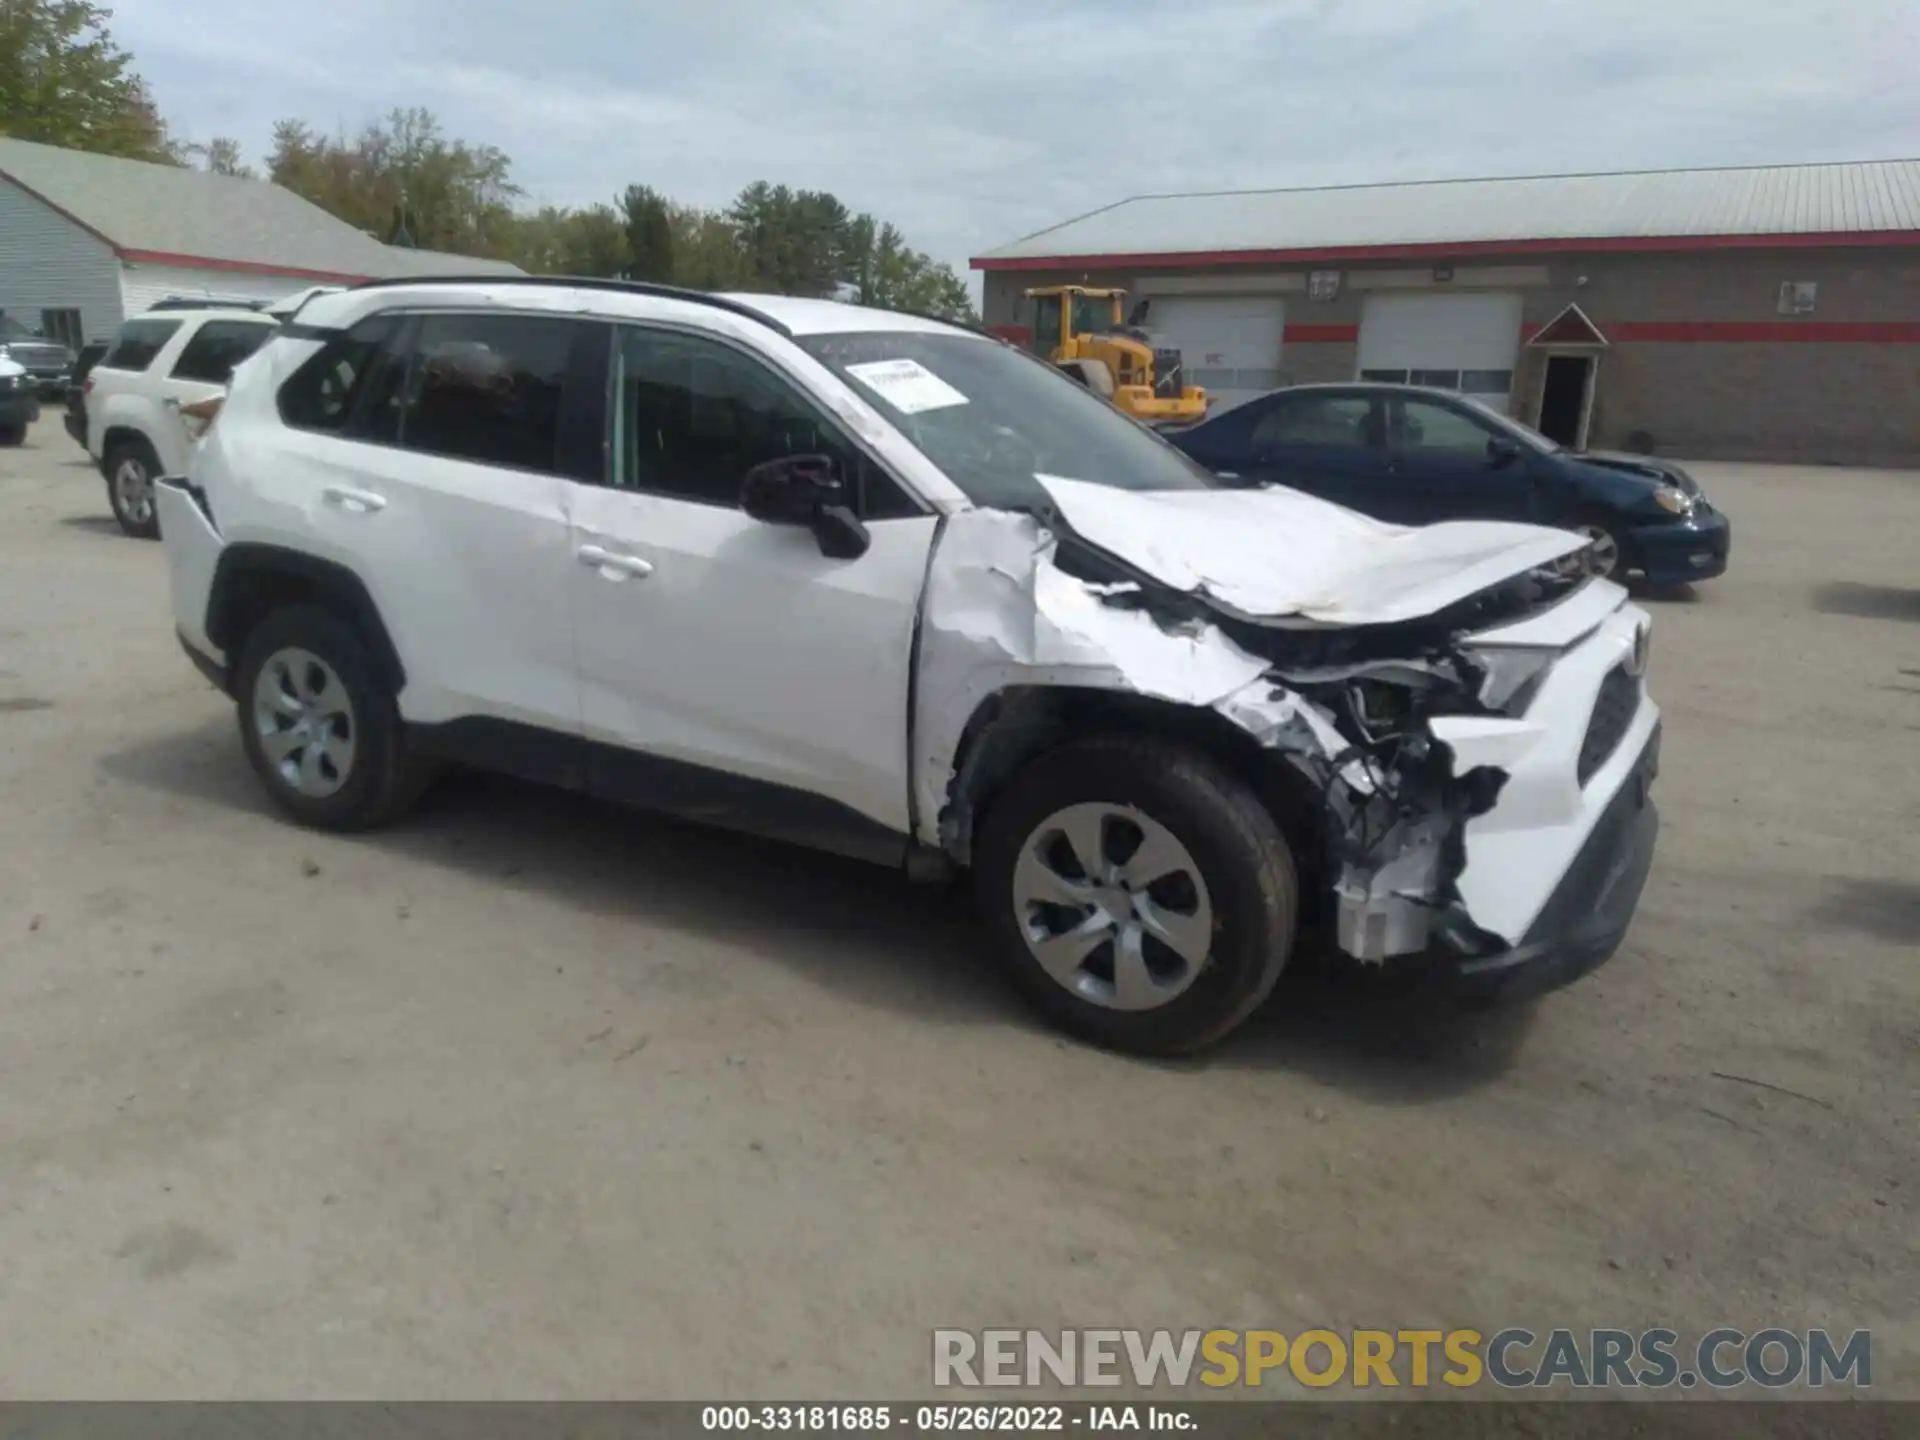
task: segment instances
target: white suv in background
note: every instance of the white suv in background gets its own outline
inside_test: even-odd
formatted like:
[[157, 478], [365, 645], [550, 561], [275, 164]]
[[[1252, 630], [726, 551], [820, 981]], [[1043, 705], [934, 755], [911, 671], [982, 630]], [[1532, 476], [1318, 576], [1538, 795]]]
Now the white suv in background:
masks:
[[127, 534], [150, 539], [159, 535], [151, 485], [158, 474], [183, 472], [195, 437], [191, 412], [183, 416], [182, 409], [223, 396], [234, 366], [255, 352], [278, 324], [276, 317], [235, 307], [196, 311], [170, 310], [128, 320], [86, 381], [89, 452], [105, 477], [111, 511]]
[[1658, 711], [1643, 689], [1648, 620], [1616, 584], [1556, 574], [1578, 535], [1514, 523], [1389, 526], [1291, 491], [1226, 484], [1052, 368], [990, 337], [939, 321], [814, 300], [712, 296], [611, 282], [471, 280], [376, 283], [312, 301], [244, 368], [189, 469], [156, 489], [180, 637], [198, 667], [236, 701], [241, 743], [269, 794], [299, 822], [344, 831], [391, 821], [445, 761], [490, 768], [876, 861], [926, 878], [972, 869], [993, 948], [1018, 986], [1057, 1023], [1101, 1043], [1154, 1054], [1193, 1050], [1232, 1029], [1267, 995], [1303, 933], [1363, 963], [1406, 970], [1478, 996], [1523, 994], [1568, 981], [1614, 953], [1652, 862]]

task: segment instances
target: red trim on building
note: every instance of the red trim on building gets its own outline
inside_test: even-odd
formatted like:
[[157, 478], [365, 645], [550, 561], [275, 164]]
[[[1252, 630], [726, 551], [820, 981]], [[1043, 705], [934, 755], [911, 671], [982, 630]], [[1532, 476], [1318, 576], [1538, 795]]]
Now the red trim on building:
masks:
[[1785, 320], [1750, 322], [1681, 321], [1621, 321], [1607, 327], [1613, 340], [1647, 343], [1920, 343], [1920, 322], [1858, 322]]
[[1283, 332], [1283, 343], [1356, 343], [1359, 337], [1359, 326], [1349, 324], [1304, 324], [1286, 323]]
[[316, 270], [264, 263], [201, 257], [163, 252], [129, 249], [116, 247], [116, 254], [125, 262], [309, 280], [316, 282], [356, 283], [373, 278], [367, 275]]
[[1893, 231], [1535, 239], [1282, 249], [1012, 257], [973, 257], [970, 268], [987, 272], [1069, 269], [1149, 269], [1206, 266], [1255, 266], [1342, 261], [1399, 260], [1566, 253], [1662, 252], [1920, 246], [1920, 231]]

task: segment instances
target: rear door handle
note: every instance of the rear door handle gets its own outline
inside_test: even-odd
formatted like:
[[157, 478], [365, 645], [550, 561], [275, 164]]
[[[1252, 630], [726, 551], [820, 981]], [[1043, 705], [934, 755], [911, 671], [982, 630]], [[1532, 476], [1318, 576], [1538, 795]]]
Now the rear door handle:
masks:
[[577, 557], [582, 564], [595, 569], [605, 578], [615, 580], [629, 578], [644, 578], [653, 572], [652, 563], [635, 556], [617, 553], [595, 544], [585, 544], [577, 549]]
[[385, 497], [372, 492], [349, 487], [334, 486], [325, 488], [322, 493], [322, 499], [351, 513], [372, 513], [383, 509], [387, 503]]

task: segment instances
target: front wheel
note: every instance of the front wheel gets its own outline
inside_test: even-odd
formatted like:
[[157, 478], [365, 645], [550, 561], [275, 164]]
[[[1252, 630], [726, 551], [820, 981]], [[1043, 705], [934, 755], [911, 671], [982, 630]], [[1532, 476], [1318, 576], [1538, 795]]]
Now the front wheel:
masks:
[[1588, 518], [1566, 527], [1588, 540], [1587, 548], [1567, 558], [1567, 566], [1575, 573], [1595, 578], [1623, 580], [1628, 569], [1628, 551], [1625, 540], [1609, 523], [1595, 518]]
[[115, 518], [125, 533], [136, 538], [158, 539], [159, 531], [154, 494], [154, 482], [158, 472], [158, 462], [151, 448], [142, 441], [119, 442], [107, 451], [104, 464], [110, 507]]
[[1015, 987], [1058, 1026], [1103, 1046], [1144, 1054], [1171, 1055], [1200, 1049], [1238, 1026], [1272, 992], [1292, 948], [1297, 908], [1297, 878], [1292, 854], [1274, 818], [1246, 785], [1203, 752], [1155, 740], [1113, 737], [1078, 742], [1043, 756], [1020, 774], [990, 809], [979, 839], [975, 879], [996, 949]]

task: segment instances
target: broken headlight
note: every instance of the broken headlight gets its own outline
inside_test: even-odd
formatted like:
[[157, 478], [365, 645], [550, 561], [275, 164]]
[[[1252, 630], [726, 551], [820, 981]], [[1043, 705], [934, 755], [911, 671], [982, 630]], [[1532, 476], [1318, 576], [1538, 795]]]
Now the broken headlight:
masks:
[[1530, 647], [1502, 647], [1474, 651], [1472, 657], [1483, 673], [1484, 678], [1478, 699], [1489, 708], [1511, 716], [1523, 715], [1561, 652], [1556, 648]]

